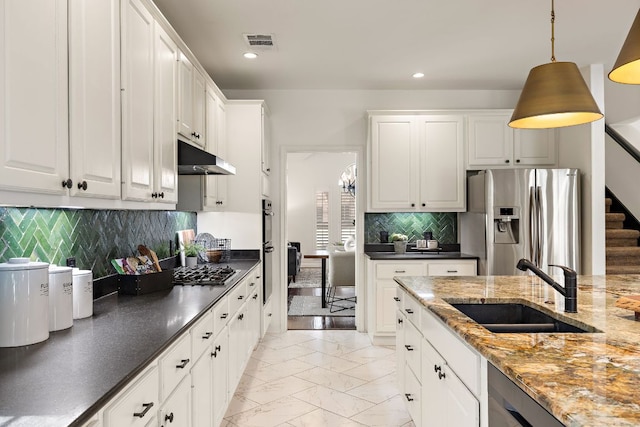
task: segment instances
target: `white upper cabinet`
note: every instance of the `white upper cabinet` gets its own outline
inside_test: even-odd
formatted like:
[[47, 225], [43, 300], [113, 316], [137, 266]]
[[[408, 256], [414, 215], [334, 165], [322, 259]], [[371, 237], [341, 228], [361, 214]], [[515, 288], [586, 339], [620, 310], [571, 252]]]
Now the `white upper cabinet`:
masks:
[[151, 195], [154, 191], [153, 183], [154, 175], [153, 167], [154, 149], [153, 131], [154, 117], [153, 102], [154, 86], [153, 82], [154, 72], [154, 19], [140, 0], [123, 0], [122, 11], [122, 85], [123, 89], [122, 108], [122, 176], [123, 180], [122, 197], [127, 200], [151, 200]]
[[205, 147], [205, 135], [204, 131], [205, 119], [205, 78], [194, 66], [184, 53], [180, 52], [179, 61], [179, 74], [178, 133], [188, 140], [193, 142], [203, 148]]
[[371, 166], [369, 172], [370, 209], [380, 211], [460, 211], [465, 209], [464, 130], [464, 115], [417, 114], [415, 115], [371, 115], [370, 122], [369, 160]]
[[68, 131], [67, 0], [6, 0], [0, 3], [0, 20], [2, 27], [0, 34], [0, 55], [2, 62], [0, 73], [0, 186], [4, 189], [66, 195], [69, 176]]
[[178, 47], [165, 31], [156, 22], [154, 37], [155, 98], [154, 107], [154, 192], [156, 200], [169, 203], [177, 203], [177, 150], [176, 129], [177, 89], [176, 91]]
[[176, 81], [177, 47], [155, 22], [152, 16], [139, 0], [123, 0], [122, 13], [122, 85], [123, 89], [122, 110], [123, 123], [122, 142], [122, 172], [123, 178], [122, 195], [123, 199], [175, 203], [177, 199], [177, 181], [176, 174], [177, 162], [175, 124]]
[[120, 70], [120, 0], [95, 1], [91, 0], [75, 0], [69, 2], [69, 119], [70, 131], [69, 140], [70, 176], [73, 182], [69, 193], [74, 196], [79, 196], [120, 199], [121, 173]]
[[418, 140], [418, 133], [413, 116], [404, 116], [382, 115], [380, 116], [372, 116], [370, 120], [370, 140], [369, 144], [370, 162], [370, 176], [369, 181], [370, 195], [369, 199], [372, 209], [384, 210], [407, 209], [415, 208], [417, 196]]
[[468, 149], [468, 169], [475, 169], [503, 167], [508, 168], [522, 166], [534, 166], [538, 165], [553, 166], [557, 164], [555, 133], [553, 129], [512, 129], [508, 125], [512, 112], [507, 110], [490, 113], [479, 113], [470, 115], [468, 121], [469, 134]]
[[420, 189], [419, 208], [431, 211], [437, 210], [458, 211], [466, 210], [464, 154], [464, 117], [456, 115], [419, 116], [420, 166], [419, 170], [420, 180]]
[[[207, 151], [218, 156], [223, 159], [226, 159], [226, 110], [223, 100], [217, 96], [213, 87], [208, 85], [206, 90], [205, 117], [206, 146]], [[226, 207], [227, 201], [227, 182], [228, 176], [205, 176], [203, 208], [206, 210], [222, 210]]]

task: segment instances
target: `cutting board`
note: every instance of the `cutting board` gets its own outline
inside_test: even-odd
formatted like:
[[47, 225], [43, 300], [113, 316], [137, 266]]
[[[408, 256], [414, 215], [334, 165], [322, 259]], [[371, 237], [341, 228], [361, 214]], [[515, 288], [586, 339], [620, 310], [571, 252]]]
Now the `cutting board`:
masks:
[[185, 255], [183, 251], [185, 242], [193, 242], [195, 239], [195, 233], [193, 229], [188, 229], [184, 230], [177, 230], [178, 240], [178, 247], [180, 250], [180, 255], [181, 267], [186, 265]]

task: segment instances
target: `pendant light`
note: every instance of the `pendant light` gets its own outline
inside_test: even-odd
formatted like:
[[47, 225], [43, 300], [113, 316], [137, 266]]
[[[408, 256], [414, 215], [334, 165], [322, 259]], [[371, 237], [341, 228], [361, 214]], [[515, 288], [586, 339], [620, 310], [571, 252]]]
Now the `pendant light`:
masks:
[[563, 127], [587, 123], [597, 120], [603, 117], [597, 105], [576, 64], [571, 62], [556, 62], [554, 47], [554, 24], [555, 20], [554, 1], [551, 0], [551, 62], [531, 69], [508, 126], [515, 128], [530, 128], [534, 129]]
[[640, 10], [633, 23], [612, 70], [608, 75], [609, 79], [617, 83], [632, 84], [640, 84]]

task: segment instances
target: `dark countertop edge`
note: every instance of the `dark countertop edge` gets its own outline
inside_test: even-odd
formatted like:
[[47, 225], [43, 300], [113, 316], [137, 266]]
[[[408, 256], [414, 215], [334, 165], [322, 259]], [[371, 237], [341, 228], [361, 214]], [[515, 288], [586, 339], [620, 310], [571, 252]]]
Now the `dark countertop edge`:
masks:
[[475, 260], [479, 260], [478, 256], [456, 252], [425, 252], [425, 253], [413, 251], [408, 251], [404, 254], [398, 254], [394, 252], [385, 252], [375, 251], [373, 252], [365, 252], [366, 256], [373, 260], [435, 260], [439, 259], [444, 260], [455, 260], [460, 259]]
[[[141, 373], [182, 335], [187, 331], [209, 310], [219, 301], [225, 296], [241, 281], [260, 263], [260, 259], [240, 258], [244, 261], [255, 260], [255, 264], [234, 278], [232, 282], [227, 286], [225, 286], [225, 290], [199, 313], [182, 327], [176, 333], [154, 352], [136, 368], [127, 375], [79, 416], [69, 424], [69, 427], [81, 426], [97, 413], [114, 397], [121, 391], [137, 376]], [[113, 293], [103, 296], [103, 298], [109, 297], [115, 295]]]

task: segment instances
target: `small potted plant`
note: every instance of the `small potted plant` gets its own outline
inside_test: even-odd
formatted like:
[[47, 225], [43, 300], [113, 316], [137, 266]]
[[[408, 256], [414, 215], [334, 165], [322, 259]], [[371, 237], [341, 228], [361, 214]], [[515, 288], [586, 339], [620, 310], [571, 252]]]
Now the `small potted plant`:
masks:
[[179, 250], [184, 253], [185, 257], [185, 267], [192, 267], [197, 264], [197, 260], [199, 253], [205, 249], [203, 245], [193, 242], [184, 242], [183, 247]]
[[394, 247], [394, 249], [396, 253], [405, 253], [406, 251], [407, 242], [408, 238], [407, 235], [397, 233], [393, 233], [389, 238], [392, 243], [393, 241]]

